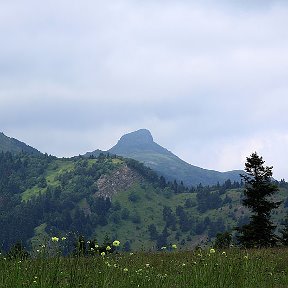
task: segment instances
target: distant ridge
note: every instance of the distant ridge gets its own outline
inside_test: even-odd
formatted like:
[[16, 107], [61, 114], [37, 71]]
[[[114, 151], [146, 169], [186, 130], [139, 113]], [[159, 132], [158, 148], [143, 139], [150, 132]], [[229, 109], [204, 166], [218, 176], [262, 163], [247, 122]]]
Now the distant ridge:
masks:
[[13, 138], [11, 138], [7, 136], [2, 132], [0, 132], [0, 152], [10, 152], [14, 154], [16, 153], [25, 152], [29, 154], [39, 155], [41, 152], [34, 148], [26, 144], [25, 143]]
[[223, 183], [229, 179], [232, 181], [240, 181], [240, 174], [244, 171], [238, 170], [223, 172], [205, 169], [189, 164], [158, 144], [154, 142], [153, 138], [149, 130], [145, 129], [141, 129], [124, 135], [123, 135], [117, 143], [117, 144], [107, 151], [95, 150], [96, 151], [86, 153], [85, 156], [93, 155], [98, 156], [101, 152], [113, 154], [137, 160], [143, 163], [147, 166], [156, 171], [159, 175], [163, 175], [167, 180], [174, 181], [172, 180], [183, 181], [184, 185], [195, 186], [200, 184], [207, 185], [213, 185], [218, 183], [216, 182]]

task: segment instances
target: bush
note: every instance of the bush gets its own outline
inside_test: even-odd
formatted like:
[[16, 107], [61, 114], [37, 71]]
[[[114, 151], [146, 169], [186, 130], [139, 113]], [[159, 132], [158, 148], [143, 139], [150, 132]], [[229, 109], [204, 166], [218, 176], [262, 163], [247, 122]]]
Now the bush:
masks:
[[216, 239], [215, 242], [214, 247], [219, 249], [228, 248], [229, 248], [232, 242], [232, 238], [231, 233], [227, 232], [222, 232], [224, 233], [219, 233], [216, 235]]

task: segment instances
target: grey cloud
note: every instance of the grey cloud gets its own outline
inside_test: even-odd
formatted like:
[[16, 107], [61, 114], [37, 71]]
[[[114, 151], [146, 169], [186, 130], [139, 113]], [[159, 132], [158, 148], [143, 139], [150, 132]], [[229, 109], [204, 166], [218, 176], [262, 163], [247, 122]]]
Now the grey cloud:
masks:
[[[253, 144], [267, 155], [274, 155], [278, 160], [276, 150], [285, 147], [281, 144], [287, 133], [287, 121], [284, 116], [287, 108], [288, 46], [287, 18], [288, 6], [284, 1], [170, 1], [74, 1], [50, 1], [44, 4], [37, 1], [18, 1], [0, 2], [0, 121], [3, 131], [49, 153], [68, 155], [84, 153], [86, 149], [109, 149], [122, 134], [140, 128], [149, 128], [159, 143], [176, 152], [192, 164], [215, 169], [229, 169], [229, 156], [234, 169]], [[282, 167], [278, 173], [284, 176], [285, 172]], [[268, 141], [272, 137], [283, 140]]]

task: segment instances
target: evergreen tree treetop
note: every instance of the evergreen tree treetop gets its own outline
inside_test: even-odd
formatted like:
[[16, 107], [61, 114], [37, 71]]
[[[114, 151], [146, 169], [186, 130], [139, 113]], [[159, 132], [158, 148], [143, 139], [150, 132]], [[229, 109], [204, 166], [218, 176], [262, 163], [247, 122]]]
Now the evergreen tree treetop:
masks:
[[245, 172], [248, 174], [240, 175], [244, 180], [245, 184], [243, 205], [250, 209], [252, 213], [249, 224], [237, 228], [241, 235], [238, 238], [241, 244], [246, 247], [262, 247], [275, 246], [278, 238], [274, 234], [275, 226], [271, 221], [271, 211], [276, 208], [278, 208], [281, 202], [275, 202], [270, 197], [278, 191], [278, 187], [271, 182], [272, 172], [272, 167], [264, 166], [265, 160], [254, 151], [247, 159], [245, 166]]
[[[245, 170], [248, 175], [250, 175], [250, 177], [246, 175], [242, 175], [240, 176], [244, 178], [244, 180], [249, 180], [253, 183], [254, 181], [258, 181], [262, 180], [266, 181], [270, 181], [270, 177], [272, 176], [272, 172], [273, 166], [269, 167], [264, 167], [263, 165], [265, 162], [261, 156], [258, 156], [257, 152], [255, 152], [251, 154], [251, 156], [246, 158], [247, 162], [245, 164]], [[253, 177], [251, 180], [251, 176]]]

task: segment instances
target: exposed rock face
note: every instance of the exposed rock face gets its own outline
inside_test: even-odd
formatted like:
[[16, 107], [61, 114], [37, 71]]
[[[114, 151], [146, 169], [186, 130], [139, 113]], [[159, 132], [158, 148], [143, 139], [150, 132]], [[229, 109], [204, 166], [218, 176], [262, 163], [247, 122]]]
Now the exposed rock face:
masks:
[[140, 181], [144, 178], [137, 172], [131, 169], [126, 165], [122, 165], [122, 166], [112, 172], [111, 174], [107, 175], [102, 175], [97, 182], [98, 188], [98, 190], [95, 196], [100, 197], [106, 198], [108, 197], [111, 199], [113, 195], [117, 193], [122, 190], [126, 190], [130, 188], [136, 181]]

